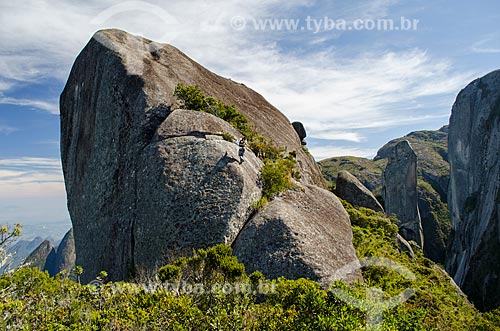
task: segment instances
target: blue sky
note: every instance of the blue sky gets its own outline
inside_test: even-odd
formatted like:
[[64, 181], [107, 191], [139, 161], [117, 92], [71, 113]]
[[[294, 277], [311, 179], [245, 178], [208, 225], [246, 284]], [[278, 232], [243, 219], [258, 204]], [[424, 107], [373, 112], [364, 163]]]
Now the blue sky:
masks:
[[[293, 120], [302, 120], [308, 131], [309, 148], [317, 159], [342, 155], [373, 156], [385, 142], [415, 130], [435, 129], [447, 124], [453, 102], [458, 92], [472, 80], [500, 67], [500, 2], [492, 0], [465, 1], [423, 0], [320, 1], [300, 0], [291, 2], [274, 0], [234, 1], [204, 0], [178, 1], [101, 1], [21, 0], [14, 3], [3, 1], [0, 5], [0, 160], [0, 223], [24, 222], [28, 234], [41, 231], [39, 226], [47, 225], [61, 236], [70, 226], [60, 163], [58, 99], [74, 59], [97, 29], [115, 27], [162, 42], [171, 43], [211, 70], [254, 88]], [[351, 24], [356, 20], [369, 21], [392, 19], [397, 24], [404, 18], [418, 21], [417, 29], [411, 31], [331, 30], [309, 31], [304, 25], [308, 17], [316, 22], [326, 18]], [[299, 29], [259, 29], [253, 23], [267, 19], [276, 20], [299, 20]], [[247, 23], [242, 27], [233, 22]]]

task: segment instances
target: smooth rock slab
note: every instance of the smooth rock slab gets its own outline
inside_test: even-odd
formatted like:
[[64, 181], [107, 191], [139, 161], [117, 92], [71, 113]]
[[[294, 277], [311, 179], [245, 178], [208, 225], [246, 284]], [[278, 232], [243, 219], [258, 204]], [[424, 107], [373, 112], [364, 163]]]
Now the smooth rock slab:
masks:
[[342, 199], [357, 207], [363, 207], [371, 209], [380, 212], [384, 212], [384, 209], [378, 201], [370, 191], [354, 176], [347, 171], [342, 171], [337, 175], [336, 183], [335, 194]]

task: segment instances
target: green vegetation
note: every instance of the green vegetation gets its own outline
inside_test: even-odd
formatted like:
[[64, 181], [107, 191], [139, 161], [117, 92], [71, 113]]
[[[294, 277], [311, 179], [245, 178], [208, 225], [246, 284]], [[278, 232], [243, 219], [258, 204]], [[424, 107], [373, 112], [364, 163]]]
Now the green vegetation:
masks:
[[258, 200], [253, 202], [252, 204], [252, 208], [259, 211], [264, 209], [269, 201], [268, 200], [264, 195], [262, 198]]
[[325, 178], [329, 183], [334, 184], [336, 181], [337, 176], [340, 171], [345, 170], [357, 177], [366, 187], [373, 191], [379, 188], [382, 184], [381, 180], [382, 178], [382, 173], [387, 163], [386, 159], [375, 161], [368, 159], [359, 157], [347, 156], [340, 157], [336, 157], [324, 160], [319, 162], [323, 174]]
[[240, 131], [240, 132], [246, 136], [252, 135], [252, 131], [249, 126], [247, 118], [244, 115], [237, 111], [235, 105], [227, 105], [220, 101], [210, 96], [206, 97], [198, 86], [186, 86], [180, 82], [176, 87], [174, 94], [182, 103], [182, 106], [186, 109], [206, 112], [216, 116], [224, 120]]
[[[226, 121], [243, 134], [248, 140], [248, 146], [264, 163], [261, 176], [263, 188], [263, 197], [254, 203], [254, 208], [260, 210], [264, 208], [268, 201], [278, 194], [293, 187], [292, 178], [299, 179], [299, 173], [295, 170], [296, 162], [296, 153], [294, 150], [285, 157], [286, 148], [277, 147], [273, 142], [268, 140], [263, 136], [257, 133], [255, 129], [250, 126], [248, 120], [244, 115], [237, 111], [234, 105], [229, 106], [218, 100], [210, 96], [206, 97], [198, 86], [189, 86], [179, 83], [176, 87], [174, 94], [180, 101], [183, 107], [187, 109], [206, 112], [216, 116]], [[223, 133], [222, 135], [225, 140], [233, 142], [235, 139], [231, 134]]]
[[22, 224], [18, 223], [17, 223], [14, 228], [10, 228], [7, 226], [1, 226], [0, 229], [0, 248], [3, 248], [9, 244], [14, 240], [21, 235], [22, 231]]
[[391, 296], [401, 293], [403, 289], [408, 288], [416, 289], [416, 294], [403, 304], [385, 314], [385, 327], [390, 330], [389, 325], [400, 318], [397, 314], [412, 316], [410, 327], [401, 325], [393, 330], [500, 330], [498, 311], [482, 315], [465, 301], [463, 297], [452, 284], [450, 280], [435, 263], [424, 257], [421, 251], [416, 250], [417, 258], [413, 260], [405, 254], [398, 251], [394, 235], [397, 231], [393, 221], [381, 214], [365, 208], [356, 209], [344, 202], [345, 207], [351, 217], [354, 237], [353, 241], [359, 258], [370, 256], [390, 258], [408, 268], [415, 274], [417, 279], [413, 281], [404, 278], [393, 271], [378, 267], [368, 267], [363, 272], [365, 286], [374, 286], [382, 289]]
[[235, 142], [236, 140], [236, 138], [232, 135], [228, 133], [224, 132], [222, 132], [221, 135], [225, 141], [231, 142]]
[[296, 160], [293, 157], [290, 156], [274, 160], [266, 160], [265, 164], [262, 170], [261, 177], [263, 184], [263, 196], [268, 199], [269, 199], [276, 195], [293, 187], [291, 180], [295, 173]]
[[0, 226], [0, 268], [4, 267], [8, 265], [10, 256], [7, 252], [7, 247], [20, 237], [22, 233], [22, 223], [17, 223], [14, 227], [4, 226]]
[[[28, 268], [21, 268], [12, 273], [0, 276], [0, 329], [33, 330], [271, 330], [364, 330], [366, 313], [342, 301], [334, 291], [340, 290], [355, 298], [364, 299], [369, 288], [381, 288], [385, 300], [395, 296], [410, 288], [416, 292], [408, 301], [384, 312], [383, 330], [484, 330], [500, 330], [500, 309], [482, 315], [466, 302], [444, 273], [431, 261], [423, 257], [422, 252], [417, 250], [415, 260], [398, 250], [395, 237], [398, 230], [394, 219], [365, 208], [355, 208], [343, 201], [352, 222], [355, 249], [360, 259], [370, 257], [387, 258], [410, 270], [417, 278], [409, 278], [394, 269], [375, 265], [363, 268], [364, 283], [346, 284], [337, 280], [328, 291], [309, 279], [289, 280], [283, 278], [269, 281], [259, 271], [247, 276], [244, 266], [232, 255], [232, 249], [224, 245], [194, 251], [190, 257], [182, 257], [158, 270], [157, 279], [153, 279], [147, 284], [116, 282], [99, 286], [83, 285], [59, 275], [51, 278], [47, 273]], [[101, 272], [99, 277], [104, 278], [108, 276]]]

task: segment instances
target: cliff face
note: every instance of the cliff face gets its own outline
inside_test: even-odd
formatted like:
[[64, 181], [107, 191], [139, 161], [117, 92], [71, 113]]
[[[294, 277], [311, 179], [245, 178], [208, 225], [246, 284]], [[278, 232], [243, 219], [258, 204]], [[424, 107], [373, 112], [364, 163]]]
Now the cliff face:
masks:
[[387, 164], [387, 160], [397, 144], [405, 139], [409, 141], [417, 156], [417, 174], [418, 204], [425, 239], [424, 252], [425, 256], [437, 262], [444, 264], [448, 241], [450, 234], [451, 224], [449, 218], [447, 202], [449, 177], [448, 148], [448, 127], [446, 126], [439, 130], [433, 131], [415, 131], [401, 138], [390, 141], [379, 150], [374, 160], [345, 156], [331, 158], [320, 162], [326, 179], [334, 182], [340, 170], [346, 170], [350, 172], [375, 194], [383, 205], [382, 188], [382, 173]]
[[[255, 214], [252, 204], [263, 195], [259, 179], [262, 163], [253, 153], [247, 151], [243, 165], [238, 163], [237, 144], [226, 140], [227, 133], [239, 139], [242, 135], [226, 122], [210, 114], [178, 109], [173, 93], [177, 84], [198, 85], [204, 93], [234, 106], [250, 120], [256, 130], [277, 145], [297, 154], [297, 167], [301, 177], [299, 186], [325, 186], [321, 174], [312, 157], [303, 151], [300, 138], [287, 118], [258, 94], [245, 86], [213, 74], [173, 47], [159, 44], [116, 30], [99, 31], [78, 56], [60, 100], [62, 137], [61, 142], [63, 167], [68, 198], [68, 205], [73, 225], [78, 264], [84, 268], [83, 281], [89, 281], [102, 270], [107, 271], [111, 280], [125, 279], [141, 268], [152, 269], [193, 249], [223, 243], [230, 245], [240, 238]], [[357, 259], [349, 237], [345, 237], [343, 257], [336, 257], [332, 250], [324, 259], [335, 259], [340, 265]], [[328, 227], [336, 224], [342, 231], [350, 231], [348, 222], [329, 222], [330, 214], [320, 214], [316, 221]], [[267, 252], [267, 265], [255, 264], [257, 269], [272, 275], [273, 263], [280, 263], [272, 253]], [[307, 258], [313, 246], [306, 245], [297, 256], [305, 264], [313, 263]], [[326, 265], [316, 265], [314, 274], [319, 280], [328, 269]], [[282, 237], [287, 237], [293, 226], [282, 227]], [[284, 261], [292, 266], [296, 261], [290, 258]], [[324, 236], [323, 246], [331, 245]], [[294, 222], [284, 216], [283, 223]]]
[[460, 92], [453, 107], [449, 130], [449, 156], [451, 171], [449, 194], [449, 206], [454, 236], [446, 265], [448, 270], [457, 283], [478, 307], [485, 310], [497, 307], [500, 303], [500, 163], [500, 71], [495, 71], [484, 77], [473, 82]]
[[382, 193], [385, 203], [385, 210], [388, 215], [395, 214], [401, 222], [399, 225], [400, 233], [407, 241], [414, 240], [420, 247], [424, 248], [424, 239], [423, 232], [418, 205], [417, 180], [417, 156], [408, 141], [405, 140], [398, 143], [394, 148], [389, 156], [388, 163], [383, 175], [383, 186]]

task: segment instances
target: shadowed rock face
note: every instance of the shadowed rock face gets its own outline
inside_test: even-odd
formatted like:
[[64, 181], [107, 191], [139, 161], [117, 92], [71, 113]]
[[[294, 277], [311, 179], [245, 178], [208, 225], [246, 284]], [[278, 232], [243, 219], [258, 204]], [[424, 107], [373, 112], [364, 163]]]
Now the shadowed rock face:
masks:
[[447, 269], [461, 288], [480, 309], [488, 310], [500, 306], [500, 159], [500, 71], [495, 71], [484, 77], [473, 82], [460, 92], [453, 107], [449, 130], [449, 158], [451, 170], [449, 193], [449, 208], [452, 219], [453, 239], [446, 263]]
[[[117, 30], [106, 30], [97, 33], [77, 58], [61, 98], [62, 159], [70, 213], [73, 225], [78, 264], [84, 268], [83, 281], [89, 281], [102, 270], [108, 271], [110, 280], [126, 279], [141, 267], [150, 270], [193, 249], [224, 243], [230, 245], [244, 235], [245, 225], [252, 216], [252, 204], [262, 196], [259, 179], [262, 163], [253, 153], [247, 151], [243, 165], [236, 163], [238, 146], [233, 142], [224, 140], [225, 132], [239, 139], [242, 135], [227, 123], [209, 114], [185, 110], [176, 110], [176, 101], [173, 95], [176, 84], [198, 85], [205, 93], [237, 107], [255, 127], [257, 131], [280, 146], [297, 153], [298, 169], [301, 175], [299, 186], [324, 186], [323, 179], [312, 157], [302, 150], [300, 138], [286, 117], [249, 88], [211, 73], [171, 46], [158, 44]], [[339, 265], [356, 259], [350, 238], [343, 233], [351, 229], [346, 222], [333, 223], [331, 211], [317, 216], [314, 222], [325, 224], [325, 232], [337, 231], [342, 234], [344, 252], [335, 259]], [[310, 267], [317, 279], [329, 270], [329, 262]], [[313, 245], [303, 245], [304, 256], [312, 255]], [[259, 269], [266, 274], [275, 267], [262, 265]], [[267, 264], [282, 263], [271, 259]], [[335, 224], [340, 229], [328, 229]], [[312, 240], [310, 231], [305, 237]], [[289, 276], [285, 270], [282, 275]]]
[[335, 194], [342, 199], [343, 199], [352, 204], [352, 206], [369, 208], [376, 211], [384, 212], [384, 209], [370, 191], [355, 177], [347, 171], [341, 171], [337, 177], [336, 183]]
[[301, 141], [302, 145], [306, 145], [306, 143], [304, 139], [307, 137], [307, 134], [305, 129], [302, 123], [300, 122], [293, 122], [292, 125], [294, 129], [298, 135]]
[[51, 269], [47, 269], [47, 265], [45, 270], [49, 270], [49, 274], [54, 275], [59, 273], [65, 269], [68, 275], [69, 275], [75, 266], [76, 255], [75, 252], [75, 244], [74, 240], [73, 229], [70, 229], [63, 238], [57, 249], [53, 267]]
[[399, 225], [401, 235], [407, 240], [413, 240], [421, 247], [423, 247], [423, 231], [418, 206], [417, 177], [417, 157], [408, 141], [401, 141], [394, 148], [389, 158], [387, 166], [383, 174], [383, 193], [386, 213], [389, 215], [395, 214], [401, 222]]

